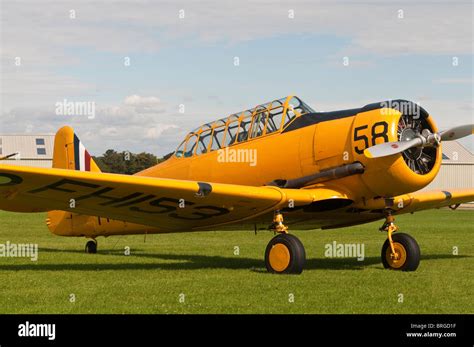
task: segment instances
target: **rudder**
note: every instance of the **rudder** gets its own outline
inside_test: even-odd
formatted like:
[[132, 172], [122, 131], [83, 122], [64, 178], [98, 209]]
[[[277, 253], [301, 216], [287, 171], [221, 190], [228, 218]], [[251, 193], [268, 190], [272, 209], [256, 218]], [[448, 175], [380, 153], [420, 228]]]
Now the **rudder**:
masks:
[[63, 126], [56, 134], [54, 143], [53, 162], [53, 168], [67, 169], [80, 171], [101, 172], [101, 171], [74, 131], [70, 126]]
[[[101, 171], [74, 131], [70, 126], [63, 126], [56, 134], [54, 142], [53, 163], [53, 168], [95, 172], [101, 172]], [[74, 213], [56, 210], [58, 211], [48, 211], [46, 223], [51, 232], [58, 235], [69, 236], [73, 236], [74, 223], [79, 222], [80, 216]]]

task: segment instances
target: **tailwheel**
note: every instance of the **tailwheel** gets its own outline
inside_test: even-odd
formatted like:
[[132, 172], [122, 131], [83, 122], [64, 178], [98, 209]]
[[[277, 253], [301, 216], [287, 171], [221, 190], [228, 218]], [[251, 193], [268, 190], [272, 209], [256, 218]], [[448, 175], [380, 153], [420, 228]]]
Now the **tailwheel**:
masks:
[[305, 250], [303, 245], [299, 239], [294, 235], [282, 233], [274, 237], [269, 243], [266, 248], [265, 255], [265, 264], [268, 271], [272, 273], [285, 274], [298, 274], [302, 273], [305, 263]]
[[89, 254], [93, 254], [97, 253], [97, 241], [95, 240], [90, 240], [86, 243], [85, 248], [85, 252]]
[[390, 240], [388, 238], [383, 245], [381, 253], [382, 262], [384, 267], [395, 270], [408, 271], [415, 271], [419, 265], [420, 261], [420, 249], [418, 244], [414, 238], [407, 234], [402, 233], [399, 233], [391, 235], [393, 250], [390, 244]]

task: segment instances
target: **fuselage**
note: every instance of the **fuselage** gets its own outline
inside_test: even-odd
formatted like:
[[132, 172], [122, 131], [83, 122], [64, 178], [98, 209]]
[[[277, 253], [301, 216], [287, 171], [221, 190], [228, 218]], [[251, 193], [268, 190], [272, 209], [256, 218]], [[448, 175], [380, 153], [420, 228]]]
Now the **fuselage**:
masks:
[[[287, 182], [301, 181], [306, 183], [296, 189], [326, 188], [341, 193], [345, 198], [317, 208], [289, 210], [284, 219], [290, 224], [302, 229], [328, 228], [359, 224], [383, 218], [380, 207], [385, 197], [391, 197], [419, 190], [431, 182], [438, 172], [441, 161], [441, 147], [431, 148], [424, 158], [401, 154], [369, 160], [364, 154], [364, 149], [380, 143], [396, 141], [410, 133], [412, 128], [427, 128], [434, 132], [437, 128], [431, 117], [424, 109], [410, 102], [401, 100], [376, 103], [353, 109], [329, 112], [316, 112], [296, 98], [290, 96], [205, 125], [189, 133], [173, 155], [168, 160], [136, 174], [140, 176], [240, 185], [247, 186], [283, 185]], [[158, 228], [87, 216], [71, 215], [72, 227], [57, 228], [52, 232], [72, 236], [90, 236], [141, 233], [158, 233], [163, 232]], [[272, 215], [261, 215], [253, 219], [225, 226], [219, 225], [216, 229], [254, 229], [265, 228], [272, 219]], [[343, 176], [334, 175], [331, 170], [349, 172]], [[321, 179], [311, 180], [323, 172], [330, 172]], [[357, 164], [358, 171], [343, 170]], [[184, 231], [203, 230], [198, 227]], [[212, 230], [211, 226], [204, 230]]]
[[[363, 174], [349, 176], [320, 183], [310, 184], [302, 188], [311, 188], [323, 185], [347, 192], [355, 201], [366, 200], [381, 196], [393, 196], [418, 190], [430, 183], [439, 170], [441, 150], [437, 147], [433, 164], [429, 172], [422, 174], [414, 172], [407, 164], [402, 155], [372, 160], [363, 155], [363, 150], [371, 145], [398, 140], [398, 126], [402, 112], [389, 107], [383, 108], [377, 103], [360, 108], [340, 111], [304, 114], [294, 120], [281, 131], [236, 143], [224, 148], [188, 157], [171, 156], [168, 160], [137, 174], [145, 176], [257, 186], [267, 185], [276, 180], [289, 180], [307, 176], [319, 172], [357, 162], [362, 164], [365, 169]], [[436, 127], [430, 116], [425, 113], [426, 121], [435, 132]]]

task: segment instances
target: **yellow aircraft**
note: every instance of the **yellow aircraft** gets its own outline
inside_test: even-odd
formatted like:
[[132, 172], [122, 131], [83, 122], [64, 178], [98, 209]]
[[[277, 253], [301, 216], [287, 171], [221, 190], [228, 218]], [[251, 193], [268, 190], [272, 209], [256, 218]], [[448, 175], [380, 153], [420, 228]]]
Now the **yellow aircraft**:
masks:
[[456, 207], [461, 203], [474, 201], [474, 189], [418, 192], [434, 179], [439, 170], [442, 158], [441, 141], [461, 138], [473, 134], [473, 125], [466, 125], [439, 132], [431, 116], [417, 104], [402, 99], [370, 104], [360, 108], [329, 112], [316, 112], [296, 96], [289, 96], [203, 125], [188, 134], [168, 160], [132, 176], [102, 173], [73, 130], [67, 126], [60, 129], [55, 136], [53, 164], [52, 169], [0, 165], [0, 209], [19, 212], [48, 212], [46, 223], [52, 233], [63, 236], [85, 237], [90, 239], [86, 245], [86, 253], [97, 253], [97, 236], [200, 231], [206, 230], [269, 229], [277, 234], [269, 243], [265, 251], [265, 264], [270, 273], [302, 273], [305, 261], [305, 250], [299, 239], [289, 233], [287, 225], [299, 229], [338, 228], [386, 219], [380, 229], [387, 232], [387, 239], [382, 248], [381, 256], [384, 267], [397, 270], [414, 271], [419, 266], [420, 250], [415, 238], [403, 233], [395, 233], [398, 229], [394, 222], [394, 215], [447, 206]]

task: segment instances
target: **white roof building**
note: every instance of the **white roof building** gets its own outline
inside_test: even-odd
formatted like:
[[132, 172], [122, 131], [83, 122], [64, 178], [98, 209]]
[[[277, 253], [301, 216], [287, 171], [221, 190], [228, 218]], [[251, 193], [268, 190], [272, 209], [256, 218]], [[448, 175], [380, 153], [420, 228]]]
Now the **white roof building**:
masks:
[[3, 160], [2, 164], [29, 166], [38, 167], [52, 167], [53, 152], [54, 144], [54, 134], [28, 134], [12, 135], [0, 135], [0, 157], [4, 157], [11, 154], [19, 153], [10, 159]]
[[443, 157], [441, 168], [437, 176], [424, 190], [450, 189], [461, 188], [474, 188], [474, 154], [458, 142], [454, 141], [446, 141], [442, 143]]
[[456, 141], [445, 141], [442, 143], [443, 157], [443, 164], [459, 164], [463, 163], [470, 164], [474, 164], [474, 154], [472, 153], [460, 143]]

